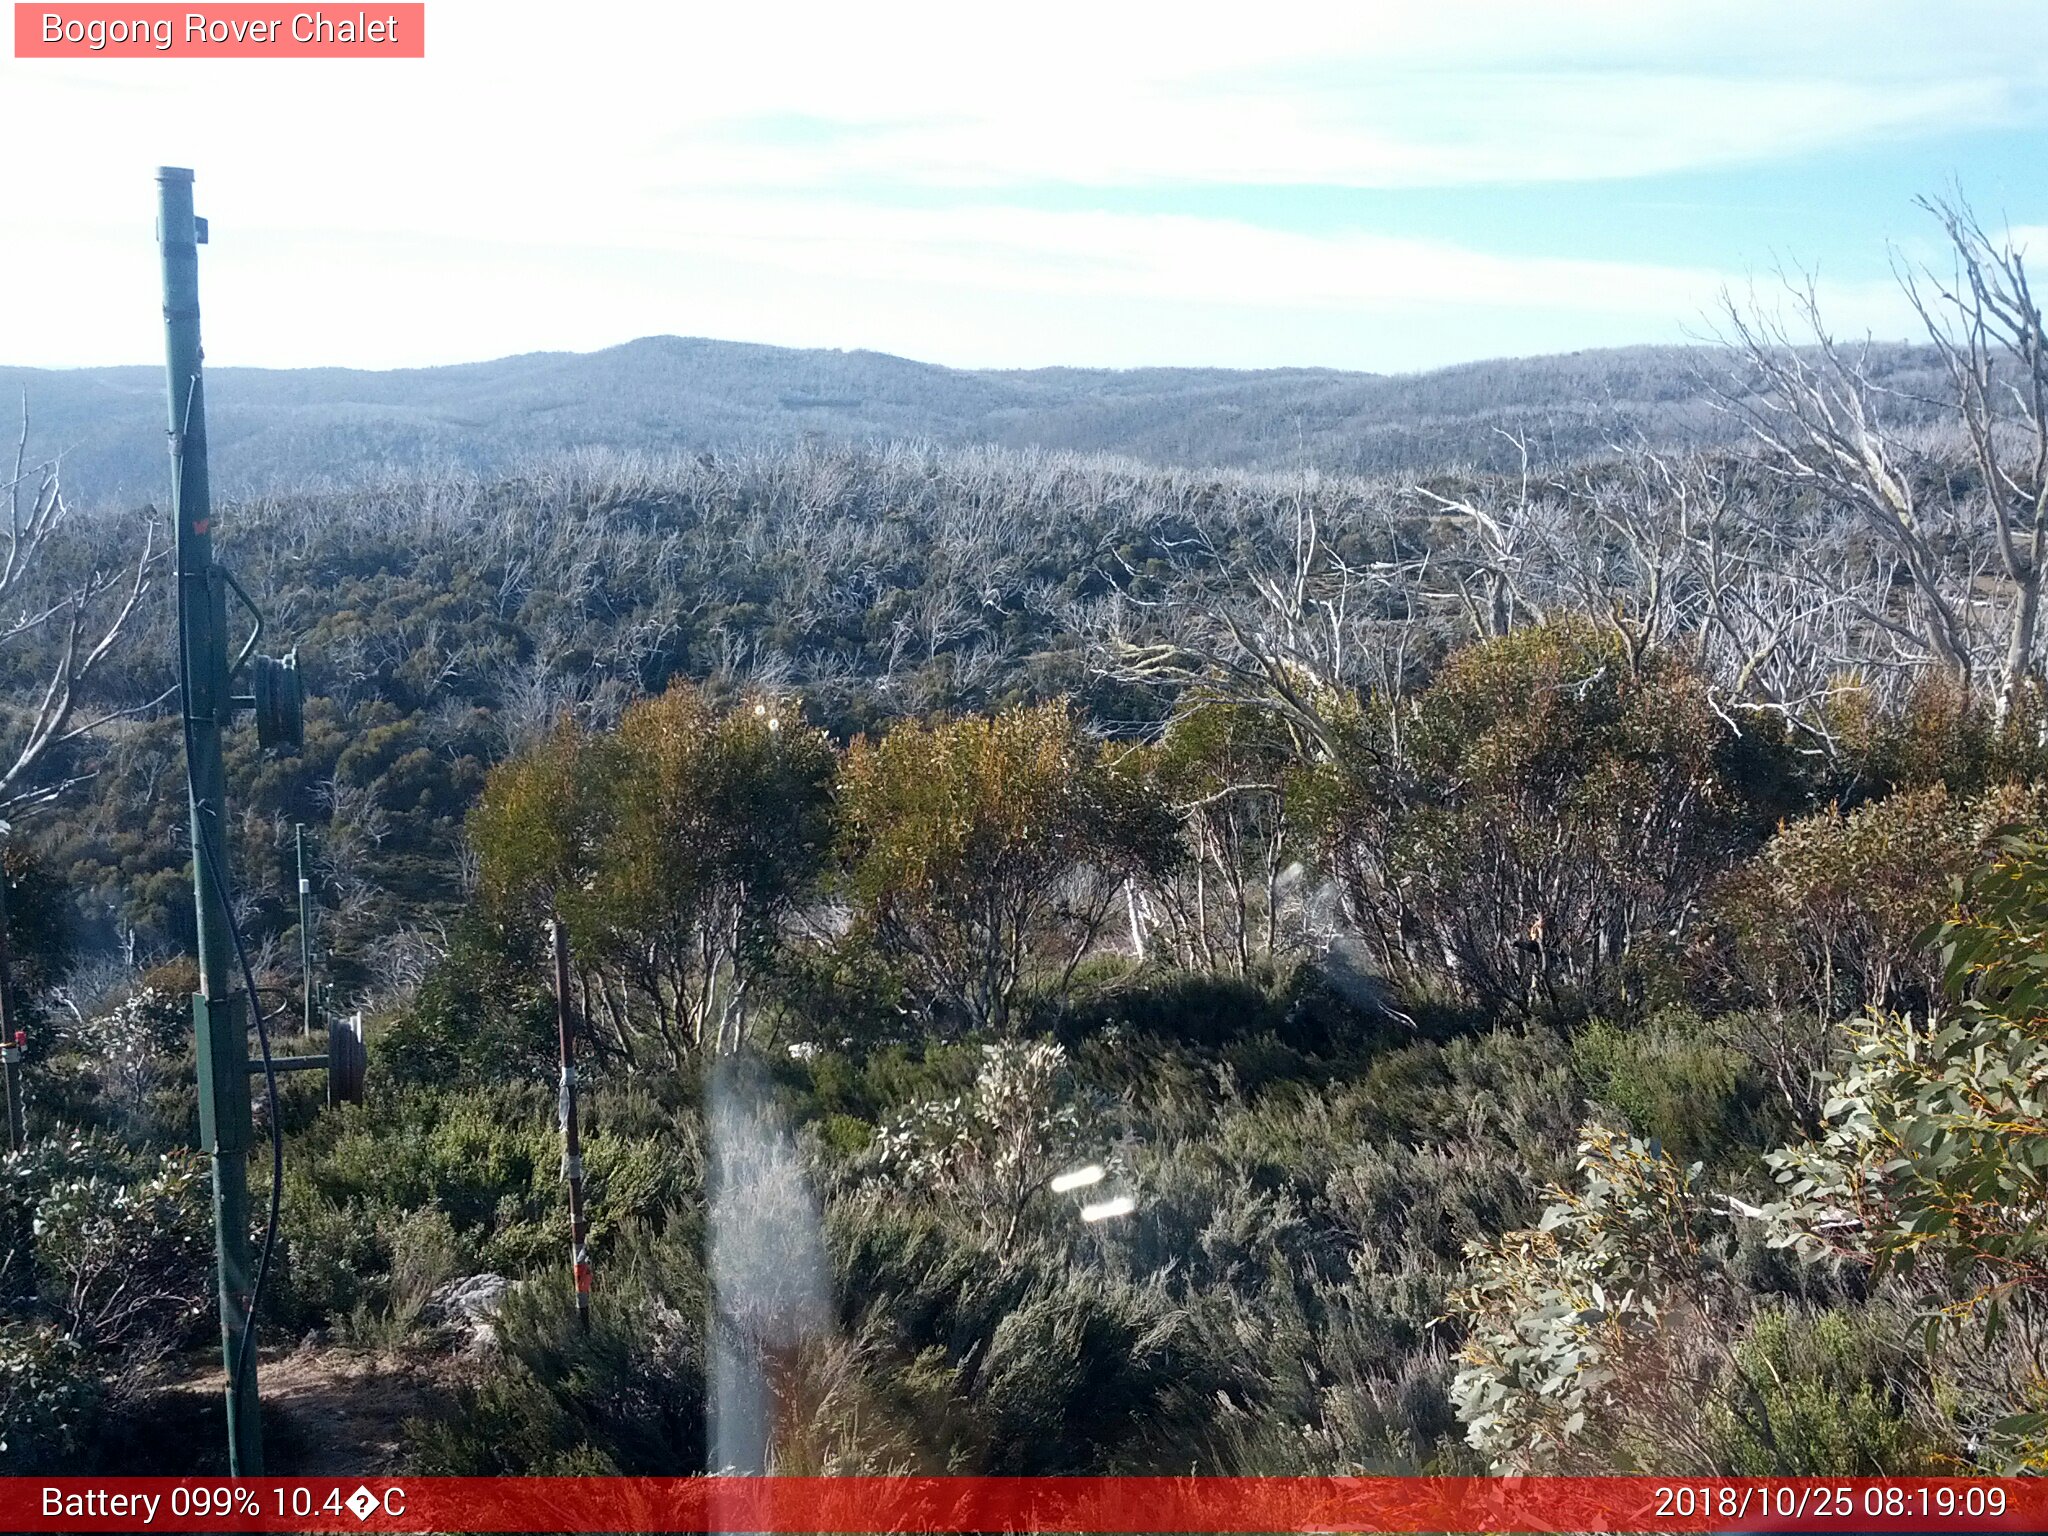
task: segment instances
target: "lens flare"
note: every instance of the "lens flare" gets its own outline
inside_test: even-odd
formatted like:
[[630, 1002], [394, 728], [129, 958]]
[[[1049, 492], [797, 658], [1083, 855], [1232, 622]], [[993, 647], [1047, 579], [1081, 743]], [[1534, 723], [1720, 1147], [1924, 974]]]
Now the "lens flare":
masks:
[[1093, 1223], [1129, 1215], [1135, 1210], [1136, 1202], [1131, 1196], [1116, 1196], [1109, 1199], [1083, 1206], [1079, 1215], [1084, 1222]]

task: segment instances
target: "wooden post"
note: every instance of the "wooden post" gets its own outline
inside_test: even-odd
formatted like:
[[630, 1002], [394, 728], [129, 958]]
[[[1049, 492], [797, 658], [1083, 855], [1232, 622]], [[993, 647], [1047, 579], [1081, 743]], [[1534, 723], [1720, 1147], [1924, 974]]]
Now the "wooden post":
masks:
[[569, 983], [569, 951], [565, 925], [558, 918], [550, 923], [551, 932], [560, 1064], [560, 1091], [558, 1112], [563, 1136], [563, 1175], [568, 1184], [572, 1242], [572, 1265], [579, 1325], [585, 1333], [589, 1332], [592, 1274], [587, 1247], [587, 1228], [582, 1199], [583, 1173], [577, 1115], [576, 1076]]

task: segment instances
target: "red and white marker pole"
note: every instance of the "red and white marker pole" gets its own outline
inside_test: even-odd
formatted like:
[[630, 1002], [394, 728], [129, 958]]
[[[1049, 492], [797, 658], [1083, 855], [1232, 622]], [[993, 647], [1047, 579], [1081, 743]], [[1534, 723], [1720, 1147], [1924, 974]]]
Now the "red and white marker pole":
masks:
[[582, 1195], [583, 1172], [576, 1105], [576, 1074], [569, 986], [569, 951], [565, 926], [558, 918], [550, 924], [551, 930], [560, 1062], [560, 1086], [558, 1112], [563, 1138], [563, 1175], [568, 1184], [572, 1242], [572, 1262], [578, 1319], [582, 1331], [589, 1332], [592, 1279]]
[[9, 1150], [19, 1152], [25, 1147], [25, 1107], [21, 1071], [21, 1066], [26, 1040], [25, 1030], [16, 1030], [11, 1039], [0, 1044], [0, 1066], [4, 1066], [7, 1129]]

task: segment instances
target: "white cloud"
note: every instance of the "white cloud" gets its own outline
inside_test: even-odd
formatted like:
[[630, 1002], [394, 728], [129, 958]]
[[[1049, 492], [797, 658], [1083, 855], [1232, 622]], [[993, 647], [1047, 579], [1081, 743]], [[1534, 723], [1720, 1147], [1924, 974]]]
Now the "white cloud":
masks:
[[761, 261], [797, 273], [893, 279], [958, 287], [1288, 308], [1376, 308], [1418, 301], [1615, 312], [1667, 319], [1711, 295], [1725, 279], [1713, 271], [1595, 261], [1563, 261], [1484, 255], [1449, 244], [1352, 233], [1324, 236], [1272, 230], [1241, 221], [1186, 216], [1044, 211], [997, 207], [885, 211], [843, 202], [695, 198], [677, 204], [684, 234], [677, 248], [733, 259]]
[[[672, 223], [581, 246], [568, 232], [511, 243], [245, 232], [224, 221], [205, 259], [209, 353], [216, 361], [273, 365], [433, 363], [538, 348], [587, 349], [662, 330], [803, 345], [866, 346], [961, 365], [1201, 363], [1261, 366], [1281, 362], [1394, 370], [1509, 352], [1683, 337], [1742, 274], [1648, 264], [1505, 257], [1443, 243], [1348, 233], [1310, 236], [1225, 219], [984, 207], [887, 212], [849, 201], [694, 195], [674, 200]], [[9, 346], [17, 360], [117, 360], [145, 355], [154, 338], [154, 275], [147, 246], [135, 241], [70, 270], [99, 300], [88, 308], [31, 307], [15, 319]], [[1822, 303], [1840, 330], [1905, 334], [1910, 316], [1890, 282], [1825, 284]], [[33, 281], [31, 257], [0, 245], [0, 291]]]
[[[591, 345], [660, 329], [766, 324], [778, 338], [917, 349], [942, 308], [954, 326], [927, 355], [1005, 361], [1038, 355], [1055, 302], [1089, 314], [1094, 358], [1140, 359], [1159, 336], [1200, 342], [1206, 315], [1271, 316], [1275, 337], [1358, 334], [1281, 317], [1473, 305], [1495, 317], [1511, 350], [1553, 335], [1663, 334], [1696, 318], [1725, 275], [1692, 267], [1518, 257], [1358, 233], [1307, 235], [1217, 219], [1116, 212], [1120, 190], [1198, 184], [1408, 187], [1624, 177], [1742, 165], [1873, 139], [2027, 119], [2042, 89], [2048, 8], [2003, 4], [1611, 4], [1611, 0], [1525, 0], [1522, 4], [1323, 6], [1273, 0], [1255, 8], [1055, 2], [1007, 12], [958, 4], [818, 4], [804, 7], [431, 0], [429, 57], [421, 62], [0, 61], [0, 136], [35, 150], [10, 157], [0, 282], [37, 297], [9, 320], [5, 358], [59, 361], [149, 356], [151, 167], [161, 159], [199, 169], [200, 204], [223, 232], [209, 259], [209, 318], [222, 360], [393, 362], [491, 354], [535, 345]], [[1897, 330], [1882, 291], [1840, 288], [1841, 306]], [[1087, 214], [1020, 207], [1048, 186], [1111, 210]], [[784, 336], [808, 298], [830, 289], [816, 336]], [[236, 294], [266, 293], [276, 307], [243, 320]], [[1163, 317], [1124, 330], [1119, 302]], [[1217, 321], [1219, 353], [1239, 350], [1241, 332]], [[1586, 317], [1576, 332], [1539, 317]]]
[[774, 145], [722, 138], [720, 122], [704, 123], [678, 141], [686, 154], [678, 179], [707, 185], [829, 187], [849, 180], [933, 187], [981, 187], [1053, 182], [1100, 188], [1204, 183], [1392, 188], [1618, 179], [1754, 163], [1907, 130], [1992, 123], [2011, 115], [2012, 97], [2000, 81], [1980, 79], [1881, 84], [1828, 80], [1766, 81], [1677, 74], [1614, 76], [1558, 73], [1449, 79], [1434, 75], [1367, 81], [1353, 90], [1115, 93], [1050, 114], [986, 110], [954, 118], [871, 124], [820, 143]]
[[[1039, 181], [1091, 186], [1232, 182], [1399, 186], [1623, 176], [1742, 163], [1913, 130], [1998, 125], [2031, 113], [2047, 77], [2048, 9], [1990, 5], [1619, 5], [1600, 0], [1450, 5], [1187, 7], [1054, 3], [1018, 10], [913, 4], [716, 7], [541, 0], [432, 0], [424, 62], [0, 61], [0, 130], [40, 150], [11, 169], [38, 201], [102, 195], [78, 173], [141, 155], [255, 170], [284, 213], [317, 214], [324, 196], [349, 199], [357, 216], [393, 228], [413, 204], [589, 186], [615, 195], [663, 185], [842, 186], [848, 179], [987, 188]], [[761, 143], [758, 128], [799, 117], [817, 129], [803, 145]]]

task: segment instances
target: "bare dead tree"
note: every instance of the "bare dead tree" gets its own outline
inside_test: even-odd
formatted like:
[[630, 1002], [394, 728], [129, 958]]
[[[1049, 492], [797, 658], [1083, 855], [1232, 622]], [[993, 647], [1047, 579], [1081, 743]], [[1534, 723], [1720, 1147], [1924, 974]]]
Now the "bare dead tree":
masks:
[[[53, 801], [92, 774], [59, 769], [62, 748], [157, 701], [79, 711], [91, 679], [122, 637], [148, 588], [157, 559], [155, 515], [147, 516], [142, 549], [131, 574], [116, 574], [94, 562], [80, 578], [54, 578], [49, 553], [71, 514], [62, 489], [60, 457], [32, 467], [27, 462], [29, 415], [25, 390], [13, 469], [7, 488], [8, 520], [4, 558], [0, 558], [0, 612], [15, 610], [12, 621], [0, 621], [0, 645], [44, 643], [51, 658], [44, 664], [42, 689], [32, 703], [5, 707], [0, 736], [0, 849], [16, 820]], [[6, 874], [0, 867], [0, 1036], [12, 1041], [14, 1025], [11, 947], [6, 905]]]
[[1749, 387], [1724, 387], [1718, 401], [1742, 420], [1761, 451], [1761, 463], [1781, 481], [1853, 516], [1892, 557], [1909, 580], [1910, 603], [1903, 616], [1886, 605], [1863, 613], [1866, 622], [1909, 639], [1933, 662], [1967, 685], [1972, 679], [1974, 658], [1968, 619], [1949, 574], [1946, 548], [1957, 533], [1952, 503], [1926, 494], [1932, 478], [1925, 454], [1888, 421], [1888, 390], [1872, 376], [1869, 345], [1854, 349], [1839, 343], [1826, 326], [1811, 279], [1790, 286], [1790, 303], [1804, 337], [1780, 315], [1727, 299], [1724, 312], [1732, 340], [1754, 375]]
[[[1943, 226], [1953, 263], [1948, 275], [1897, 262], [1898, 277], [1947, 376], [1947, 400], [1923, 399], [1875, 377], [1870, 346], [1846, 347], [1827, 330], [1812, 280], [1789, 285], [1794, 326], [1752, 304], [1725, 304], [1726, 324], [1752, 375], [1743, 386], [1723, 388], [1718, 400], [1745, 423], [1771, 473], [1851, 516], [1902, 580], [1904, 603], [1866, 583], [1843, 601], [1872, 634], [1904, 643], [1963, 684], [1987, 687], [2001, 719], [2040, 676], [2041, 587], [2048, 548], [2048, 341], [2021, 250], [2008, 233], [1993, 237], [1961, 197], [1920, 200]], [[1941, 411], [1948, 430], [1930, 435], [1905, 424], [1931, 407]]]
[[1412, 492], [1438, 519], [1432, 530], [1434, 572], [1453, 585], [1474, 639], [1497, 638], [1560, 613], [1583, 614], [1613, 631], [1634, 665], [1655, 651], [1681, 653], [1706, 680], [1722, 717], [1738, 732], [1754, 713], [1779, 714], [1813, 737], [1826, 739], [1826, 701], [1844, 673], [1891, 665], [1883, 632], [1868, 633], [1857, 608], [1882, 609], [1889, 568], [1857, 563], [1845, 542], [1840, 514], [1803, 515], [1776, 499], [1760, 500], [1726, 455], [1656, 448], [1643, 439], [1609, 442], [1608, 457], [1538, 481], [1528, 470], [1526, 446], [1517, 435], [1503, 434], [1523, 455], [1523, 472], [1452, 490], [1419, 485]]
[[1447, 496], [1425, 486], [1414, 486], [1414, 493], [1450, 521], [1465, 545], [1455, 558], [1445, 561], [1477, 639], [1506, 637], [1521, 618], [1536, 625], [1544, 622], [1544, 608], [1530, 592], [1529, 575], [1537, 541], [1537, 497], [1532, 483], [1527, 440], [1521, 434], [1495, 430], [1518, 450], [1520, 472], [1511, 494], [1492, 481], [1464, 496]]
[[1828, 703], [1844, 676], [1898, 669], [1885, 629], [1870, 627], [1862, 614], [1880, 611], [1889, 589], [1890, 569], [1857, 562], [1847, 544], [1843, 519], [1827, 511], [1804, 517], [1776, 500], [1761, 502], [1741, 484], [1742, 464], [1697, 452], [1670, 453], [1640, 442], [1614, 445], [1612, 466], [1568, 489], [1580, 511], [1566, 522], [1581, 544], [1605, 544], [1603, 559], [1580, 556], [1572, 582], [1574, 605], [1615, 629], [1634, 659], [1658, 649], [1682, 653], [1707, 682], [1718, 713], [1739, 734], [1746, 717], [1776, 715], [1824, 745], [1828, 739]]
[[1314, 486], [1302, 480], [1275, 512], [1280, 525], [1273, 552], [1246, 561], [1241, 546], [1260, 541], [1223, 539], [1212, 525], [1201, 521], [1170, 551], [1184, 580], [1156, 597], [1139, 596], [1135, 580], [1117, 594], [1098, 620], [1105, 670], [1120, 680], [1186, 692], [1198, 683], [1207, 696], [1274, 713], [1284, 722], [1304, 759], [1333, 757], [1341, 750], [1330, 706], [1371, 684], [1400, 680], [1417, 627], [1416, 605], [1428, 566], [1427, 555], [1364, 563], [1350, 561], [1325, 539]]
[[60, 458], [30, 467], [26, 461], [29, 418], [25, 393], [12, 476], [7, 486], [9, 519], [0, 564], [0, 612], [15, 608], [15, 616], [0, 623], [0, 645], [41, 639], [49, 653], [40, 692], [31, 703], [6, 708], [5, 748], [0, 755], [0, 823], [9, 823], [54, 799], [88, 775], [51, 772], [59, 748], [95, 732], [116, 719], [142, 712], [161, 699], [81, 709], [93, 676], [116, 647], [148, 590], [159, 558], [155, 513], [146, 516], [142, 547], [131, 568], [91, 564], [81, 576], [54, 579], [48, 563], [53, 539], [71, 518], [62, 487]]
[[2020, 688], [2038, 676], [2036, 653], [2045, 542], [2048, 538], [2048, 350], [2040, 308], [2032, 296], [2024, 255], [2008, 233], [1994, 240], [1962, 198], [1922, 198], [1919, 205], [1940, 221], [1952, 248], [1953, 272], [1944, 280], [1928, 270], [1902, 272], [1902, 283], [1948, 372], [1956, 415], [1968, 441], [2010, 601], [1995, 696], [2001, 717], [2009, 711]]

